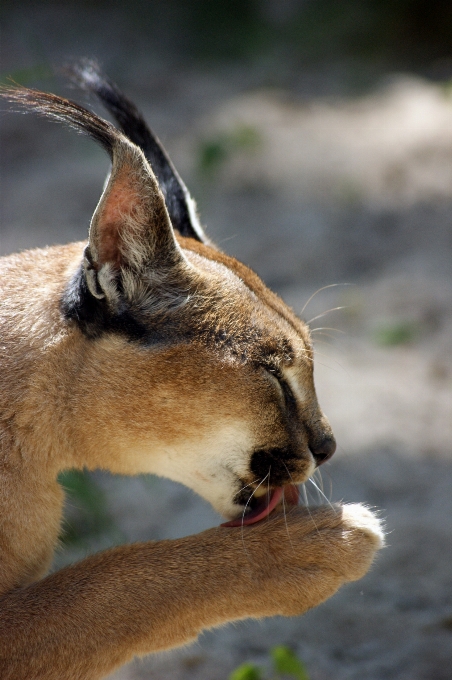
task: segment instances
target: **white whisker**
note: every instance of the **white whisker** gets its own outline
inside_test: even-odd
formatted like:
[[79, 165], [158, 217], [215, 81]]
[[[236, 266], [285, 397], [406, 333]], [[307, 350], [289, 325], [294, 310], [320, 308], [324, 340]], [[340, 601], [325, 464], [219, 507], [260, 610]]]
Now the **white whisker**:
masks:
[[323, 541], [323, 538], [314, 519], [310, 510], [309, 505], [306, 487], [305, 483], [304, 482], [301, 486], [305, 502], [305, 506], [309, 514], [310, 518], [313, 523], [316, 530], [318, 534], [322, 539]]
[[311, 333], [317, 332], [320, 331], [334, 331], [342, 334], [346, 334], [346, 332], [342, 330], [332, 327], [317, 327], [319, 328], [310, 329]]
[[[270, 472], [269, 470], [269, 472], [261, 481], [256, 488], [255, 488], [247, 501], [242, 514], [241, 533], [241, 537], [244, 550], [247, 555], [247, 556], [249, 560], [249, 556], [246, 549], [244, 539], [244, 520], [246, 511], [249, 504], [256, 492], [269, 476]], [[246, 485], [250, 487], [250, 484]]]
[[[314, 339], [313, 337], [313, 342], [314, 348], [318, 345], [320, 344], [325, 345], [329, 347], [332, 347], [332, 343], [325, 340], [319, 340], [317, 334]], [[326, 338], [334, 340], [335, 338], [336, 337], [328, 333], [320, 332], [318, 335], [323, 337]]]
[[239, 491], [238, 494], [242, 493], [240, 492], [242, 491], [256, 483], [257, 483], [258, 479], [256, 479], [242, 487]]
[[285, 499], [285, 492], [283, 488], [283, 494], [282, 498], [283, 506], [283, 512], [286, 530], [287, 535], [291, 546], [292, 552], [295, 553], [294, 547], [291, 539], [288, 525], [287, 521], [287, 517]]
[[[243, 523], [246, 511], [249, 504], [256, 492], [269, 476], [270, 472], [261, 480], [261, 481], [258, 485], [253, 491], [249, 498], [248, 499], [246, 504], [242, 513], [242, 529], [243, 527]], [[250, 484], [246, 485], [250, 487]]]
[[[351, 376], [348, 370], [336, 359], [330, 355], [326, 353], [320, 352], [316, 349], [315, 352], [316, 356], [320, 356], [325, 357], [329, 360], [332, 360], [338, 368], [339, 367], [347, 376]], [[316, 364], [318, 364], [327, 368], [335, 372], [339, 372], [337, 370], [327, 364], [322, 363], [316, 360]]]
[[[267, 507], [270, 501], [270, 480], [271, 470], [271, 466], [270, 464], [267, 478]], [[269, 514], [268, 516], [267, 514], [267, 522], [268, 520]]]
[[323, 480], [320, 468], [316, 468], [316, 469], [311, 477], [315, 479], [318, 478], [318, 482], [319, 486], [323, 493], [324, 489], [323, 484]]
[[326, 474], [328, 478], [329, 482], [328, 487], [328, 497], [331, 499], [333, 495], [332, 490], [332, 478], [329, 472], [328, 467], [323, 466], [322, 471], [318, 468], [317, 467], [316, 473], [317, 471], [320, 481], [321, 479], [321, 483], [320, 485], [323, 492], [324, 490], [324, 482], [322, 472]]
[[[336, 369], [332, 367], [317, 360], [315, 365], [319, 365], [329, 369], [330, 370], [334, 372], [339, 373]], [[339, 364], [338, 363], [334, 358], [333, 360], [341, 369], [347, 373], [347, 371], [345, 371], [344, 367]], [[327, 356], [327, 355], [317, 352], [315, 353], [318, 355], [323, 356]], [[332, 357], [326, 357], [330, 359]]]
[[311, 477], [308, 481], [312, 483], [316, 489], [318, 493], [320, 499], [323, 497], [331, 508], [333, 508], [333, 505], [324, 493], [312, 478]]
[[347, 286], [352, 285], [354, 284], [346, 283], [337, 283], [335, 284], [330, 284], [320, 288], [317, 290], [310, 296], [300, 312], [300, 315], [302, 315], [308, 305], [313, 298], [320, 292], [327, 289], [340, 286]]
[[347, 308], [344, 306], [340, 306], [333, 308], [329, 309], [322, 313], [314, 317], [308, 321], [307, 322], [308, 325], [314, 321], [322, 317], [331, 312], [341, 310]]

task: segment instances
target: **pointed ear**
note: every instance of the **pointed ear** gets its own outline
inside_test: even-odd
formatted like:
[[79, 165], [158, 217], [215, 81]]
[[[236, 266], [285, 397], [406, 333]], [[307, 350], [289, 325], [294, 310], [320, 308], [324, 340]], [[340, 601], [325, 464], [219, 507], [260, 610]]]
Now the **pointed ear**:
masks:
[[171, 272], [173, 282], [182, 269], [187, 269], [188, 265], [176, 240], [162, 194], [157, 181], [142, 151], [111, 124], [75, 103], [52, 94], [19, 87], [15, 88], [0, 88], [0, 96], [27, 111], [34, 111], [44, 116], [67, 125], [92, 138], [106, 150], [112, 160], [112, 168], [109, 180], [92, 219], [88, 246], [85, 251], [84, 264], [88, 288], [95, 297], [117, 302], [124, 291], [131, 299], [143, 280], [149, 285], [157, 278], [161, 280]]
[[198, 217], [195, 203], [183, 181], [171, 161], [166, 151], [159, 140], [146, 123], [141, 113], [136, 107], [112, 81], [102, 72], [98, 64], [91, 60], [82, 60], [67, 70], [73, 80], [81, 87], [95, 94], [115, 119], [125, 136], [140, 148], [152, 167], [164, 196], [172, 225], [182, 236], [190, 237], [207, 244], [212, 245], [205, 234]]
[[111, 174], [91, 222], [88, 247], [85, 251], [85, 268], [88, 285], [92, 294], [99, 298], [106, 296], [112, 300], [118, 297], [116, 279], [128, 269], [128, 279], [131, 275], [139, 278], [147, 268], [156, 272], [162, 269], [167, 270], [185, 261], [175, 238], [163, 196], [153, 173], [142, 152], [121, 134], [117, 136], [113, 149]]

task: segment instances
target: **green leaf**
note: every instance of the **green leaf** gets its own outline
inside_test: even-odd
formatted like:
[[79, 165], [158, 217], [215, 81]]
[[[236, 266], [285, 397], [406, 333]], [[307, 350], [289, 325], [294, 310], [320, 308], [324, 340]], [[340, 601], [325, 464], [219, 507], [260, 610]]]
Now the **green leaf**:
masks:
[[297, 680], [310, 680], [306, 669], [304, 665], [290, 648], [283, 646], [273, 647], [271, 651], [271, 655], [273, 662], [275, 671], [280, 674], [293, 677]]
[[27, 86], [35, 85], [36, 80], [54, 80], [55, 76], [52, 68], [44, 61], [29, 68], [17, 69], [11, 72], [0, 73], [0, 84], [11, 87], [11, 85], [21, 84], [22, 85]]
[[60, 539], [65, 545], [76, 545], [82, 543], [86, 538], [99, 536], [103, 534], [109, 534], [115, 541], [121, 538], [108, 510], [106, 497], [88, 471], [71, 469], [59, 474], [58, 480], [65, 490], [71, 500], [71, 509], [70, 518], [66, 517]]
[[254, 126], [242, 124], [243, 125], [238, 125], [230, 132], [229, 137], [231, 147], [234, 147], [239, 150], [257, 150], [261, 144], [261, 137], [258, 131]]
[[419, 330], [414, 323], [406, 322], [401, 322], [384, 325], [377, 329], [375, 336], [377, 343], [384, 346], [394, 346], [413, 342], [416, 338]]
[[199, 169], [202, 174], [207, 175], [218, 170], [226, 161], [230, 157], [229, 139], [223, 135], [219, 135], [200, 143], [198, 155], [199, 157], [198, 161]]
[[252, 664], [248, 663], [244, 663], [234, 670], [229, 677], [229, 680], [262, 680], [262, 676], [259, 668]]
[[205, 176], [209, 176], [216, 172], [234, 155], [247, 152], [253, 152], [258, 149], [261, 143], [261, 139], [258, 130], [252, 126], [239, 124], [231, 130], [217, 132], [209, 138], [200, 141], [198, 149], [198, 169], [201, 174]]

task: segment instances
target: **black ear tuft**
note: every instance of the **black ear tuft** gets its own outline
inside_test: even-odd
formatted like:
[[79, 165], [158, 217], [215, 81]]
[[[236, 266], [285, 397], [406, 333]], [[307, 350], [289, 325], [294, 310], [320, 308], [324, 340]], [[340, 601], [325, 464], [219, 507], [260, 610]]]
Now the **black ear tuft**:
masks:
[[121, 91], [114, 83], [103, 74], [96, 62], [83, 59], [80, 63], [70, 68], [69, 72], [80, 87], [95, 94], [115, 119], [123, 133], [135, 144], [140, 147], [151, 166], [155, 174], [164, 197], [172, 225], [182, 236], [190, 237], [205, 243], [209, 242], [199, 222], [196, 212], [196, 206], [187, 189], [159, 140], [147, 125], [142, 115], [136, 107]]

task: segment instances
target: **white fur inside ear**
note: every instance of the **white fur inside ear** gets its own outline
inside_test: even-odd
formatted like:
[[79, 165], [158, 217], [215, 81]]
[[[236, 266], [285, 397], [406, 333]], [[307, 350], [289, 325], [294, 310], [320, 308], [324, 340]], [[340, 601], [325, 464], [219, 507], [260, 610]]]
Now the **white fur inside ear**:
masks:
[[92, 267], [87, 267], [85, 262], [85, 275], [88, 288], [93, 296], [98, 299], [102, 299], [107, 298], [111, 304], [116, 304], [119, 300], [119, 295], [116, 284], [116, 277], [113, 268], [109, 263], [105, 264], [97, 271]]
[[98, 284], [97, 272], [93, 269], [89, 269], [85, 267], [85, 275], [88, 288], [90, 292], [95, 298], [100, 299], [105, 298], [105, 295]]

